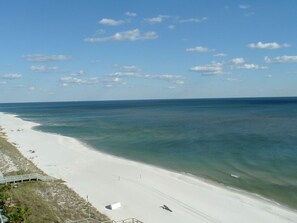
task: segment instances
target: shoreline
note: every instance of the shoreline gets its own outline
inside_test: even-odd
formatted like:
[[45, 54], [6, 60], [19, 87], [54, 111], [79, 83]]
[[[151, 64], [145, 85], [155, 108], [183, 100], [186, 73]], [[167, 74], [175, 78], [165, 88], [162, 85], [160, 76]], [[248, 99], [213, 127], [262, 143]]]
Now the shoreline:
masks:
[[[231, 191], [229, 192], [233, 192], [241, 194], [255, 199], [259, 199], [260, 201], [287, 209], [290, 211], [296, 212], [297, 210], [283, 203], [279, 203], [278, 201], [273, 200], [261, 195], [254, 192], [250, 192], [242, 189], [230, 186], [227, 185], [221, 182], [210, 179], [195, 175], [191, 173], [180, 171], [180, 172], [173, 169], [163, 167], [147, 163], [143, 163], [139, 161], [133, 160], [131, 160], [127, 158], [118, 156], [111, 154], [98, 150], [87, 144], [87, 143], [73, 137], [65, 136], [61, 134], [57, 133], [43, 131], [34, 129], [35, 127], [42, 126], [40, 125], [42, 124], [31, 121], [27, 121], [23, 119], [16, 115], [8, 113], [2, 112], [0, 112], [0, 117], [2, 113], [10, 115], [14, 115], [15, 117], [27, 122], [30, 122], [35, 125], [31, 127], [33, 131], [35, 131], [44, 133], [48, 134], [52, 134], [58, 136], [71, 138], [77, 141], [84, 147], [95, 152], [99, 153], [103, 155], [109, 156], [112, 158], [123, 160], [125, 162], [135, 162], [135, 163], [153, 168], [157, 168], [158, 169], [163, 170], [169, 173], [173, 173], [187, 177], [192, 178], [195, 180], [201, 181], [207, 184], [210, 184]], [[232, 175], [231, 173], [230, 176]]]
[[[91, 203], [101, 212], [116, 220], [134, 217], [145, 222], [231, 222], [297, 222], [297, 215], [296, 211], [259, 195], [250, 193], [215, 182], [187, 174], [179, 173], [100, 152], [73, 138], [52, 133], [48, 133], [31, 129], [39, 124], [23, 120], [11, 114], [0, 112], [0, 126], [4, 129], [10, 142], [16, 143], [19, 150], [25, 157], [30, 158], [43, 171], [52, 176], [60, 178], [66, 181], [67, 185], [73, 189], [82, 197], [88, 196]], [[104, 206], [121, 201], [122, 207], [117, 210], [107, 210]], [[159, 207], [165, 204], [174, 211], [171, 213]], [[28, 151], [31, 149], [37, 152], [34, 158]]]

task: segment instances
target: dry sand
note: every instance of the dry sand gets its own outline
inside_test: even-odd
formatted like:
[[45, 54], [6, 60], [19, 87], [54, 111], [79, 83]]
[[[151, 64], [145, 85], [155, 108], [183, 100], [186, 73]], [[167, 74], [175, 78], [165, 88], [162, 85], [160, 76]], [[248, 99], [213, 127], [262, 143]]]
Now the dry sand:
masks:
[[[38, 124], [22, 120], [10, 114], [0, 113], [0, 126], [4, 128], [10, 142], [14, 142], [23, 155], [30, 159], [41, 169], [49, 175], [65, 180], [68, 186], [75, 190], [82, 198], [88, 196], [91, 203], [101, 212], [116, 220], [134, 217], [146, 223], [162, 223], [166, 222], [175, 223], [185, 222], [190, 223], [211, 222], [222, 223], [274, 223], [297, 222], [297, 212], [268, 201], [198, 179], [193, 177], [172, 172], [151, 166], [119, 158], [95, 151], [73, 138], [33, 130], [32, 128]], [[122, 208], [114, 210], [108, 210], [104, 206], [121, 201]], [[167, 211], [160, 207], [165, 204], [174, 212]], [[33, 149], [35, 153], [31, 154]]]

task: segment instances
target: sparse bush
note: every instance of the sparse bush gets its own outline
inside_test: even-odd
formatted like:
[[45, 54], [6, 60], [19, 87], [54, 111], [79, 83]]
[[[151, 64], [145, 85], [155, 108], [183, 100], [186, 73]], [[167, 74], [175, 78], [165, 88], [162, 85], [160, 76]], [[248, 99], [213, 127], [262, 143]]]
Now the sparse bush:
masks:
[[22, 206], [15, 207], [9, 208], [9, 213], [7, 213], [8, 219], [9, 217], [9, 222], [14, 223], [23, 223], [27, 222], [27, 219], [30, 214], [30, 209], [27, 207], [22, 205]]

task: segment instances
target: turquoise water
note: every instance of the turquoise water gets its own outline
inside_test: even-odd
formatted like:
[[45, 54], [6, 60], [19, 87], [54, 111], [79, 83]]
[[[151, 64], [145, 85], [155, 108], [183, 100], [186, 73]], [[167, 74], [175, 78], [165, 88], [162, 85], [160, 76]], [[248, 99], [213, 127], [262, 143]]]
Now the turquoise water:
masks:
[[[188, 173], [263, 196], [291, 207], [297, 210], [297, 98], [261, 98], [257, 99], [161, 100], [131, 101], [79, 102], [49, 103], [5, 104], [0, 104], [1, 111], [17, 114], [23, 119], [41, 123], [37, 130], [56, 133], [76, 138], [101, 151], [118, 156], [150, 164], [171, 170]], [[230, 177], [233, 173], [240, 178]]]

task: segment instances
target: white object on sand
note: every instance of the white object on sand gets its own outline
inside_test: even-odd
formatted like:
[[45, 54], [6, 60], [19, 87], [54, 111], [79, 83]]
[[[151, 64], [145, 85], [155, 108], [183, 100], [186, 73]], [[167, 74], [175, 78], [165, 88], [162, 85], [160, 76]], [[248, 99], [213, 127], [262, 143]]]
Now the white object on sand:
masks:
[[121, 207], [121, 203], [119, 202], [112, 204], [106, 206], [107, 209], [113, 210], [117, 209]]

